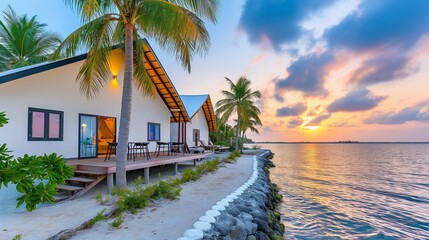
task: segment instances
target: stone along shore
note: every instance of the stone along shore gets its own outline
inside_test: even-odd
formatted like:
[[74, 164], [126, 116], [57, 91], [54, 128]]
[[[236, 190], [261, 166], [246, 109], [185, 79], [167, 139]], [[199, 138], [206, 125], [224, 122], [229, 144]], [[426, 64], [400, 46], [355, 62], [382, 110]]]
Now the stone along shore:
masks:
[[209, 230], [205, 231], [203, 239], [207, 240], [216, 239], [222, 239], [257, 240], [283, 239], [284, 227], [280, 220], [280, 215], [276, 210], [281, 201], [281, 196], [278, 192], [277, 186], [270, 181], [269, 176], [269, 168], [274, 166], [270, 159], [273, 155], [271, 151], [267, 151], [257, 157], [257, 165], [254, 170], [257, 171], [257, 176], [253, 184], [248, 186], [237, 198], [226, 206], [224, 211], [220, 211], [220, 215], [216, 217]]

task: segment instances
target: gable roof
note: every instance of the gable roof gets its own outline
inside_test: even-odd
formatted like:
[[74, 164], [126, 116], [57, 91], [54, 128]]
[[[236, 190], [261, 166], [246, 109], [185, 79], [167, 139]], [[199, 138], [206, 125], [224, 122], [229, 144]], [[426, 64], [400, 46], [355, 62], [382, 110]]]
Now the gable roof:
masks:
[[188, 114], [192, 119], [196, 113], [202, 108], [209, 128], [209, 132], [214, 132], [217, 128], [215, 115], [212, 103], [210, 97], [210, 95], [206, 94], [204, 95], [180, 95], [180, 96]]
[[[147, 40], [143, 39], [145, 43], [144, 48], [144, 54], [145, 56], [143, 60], [145, 69], [156, 87], [158, 93], [163, 101], [170, 111], [172, 118], [176, 121], [185, 121], [189, 123], [190, 119], [180, 98], [178, 93], [153, 50]], [[87, 53], [69, 58], [51, 62], [47, 62], [10, 70], [0, 72], [0, 84], [6, 83], [12, 81], [28, 76], [60, 67], [83, 60], [87, 58]], [[112, 50], [120, 47], [120, 45], [112, 46]]]
[[183, 122], [190, 122], [190, 117], [189, 117], [178, 93], [170, 79], [148, 42], [145, 40], [146, 44], [144, 46], [145, 58], [143, 59], [145, 68], [148, 74], [151, 78], [159, 94], [164, 102], [170, 110], [172, 121], [176, 122], [180, 121]]

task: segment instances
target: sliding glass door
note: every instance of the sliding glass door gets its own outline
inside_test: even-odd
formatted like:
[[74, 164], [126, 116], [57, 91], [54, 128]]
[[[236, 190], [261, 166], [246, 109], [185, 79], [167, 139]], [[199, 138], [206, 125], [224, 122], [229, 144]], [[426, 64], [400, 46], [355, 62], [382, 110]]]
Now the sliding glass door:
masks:
[[97, 116], [88, 115], [80, 114], [79, 117], [79, 158], [94, 158], [98, 156], [97, 149]]

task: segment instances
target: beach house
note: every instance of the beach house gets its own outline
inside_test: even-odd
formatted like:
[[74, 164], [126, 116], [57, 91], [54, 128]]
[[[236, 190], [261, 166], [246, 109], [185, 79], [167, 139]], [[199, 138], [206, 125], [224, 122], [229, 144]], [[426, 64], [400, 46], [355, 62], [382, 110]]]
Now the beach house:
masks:
[[[49, 154], [55, 152], [69, 159], [94, 158], [106, 153], [109, 142], [115, 142], [118, 134], [122, 92], [123, 64], [124, 55], [122, 49], [113, 47], [109, 58], [111, 77], [96, 98], [88, 99], [82, 95], [79, 84], [75, 80], [79, 70], [87, 55], [85, 54], [53, 62], [39, 64], [7, 71], [0, 73], [0, 111], [4, 111], [9, 119], [9, 123], [0, 129], [0, 143], [7, 143], [9, 149], [13, 150], [12, 155], [19, 157], [25, 154], [38, 155]], [[143, 96], [135, 87], [133, 91], [132, 110], [129, 141], [142, 142], [149, 142], [149, 150], [154, 152], [157, 142], [171, 142], [170, 134], [171, 122], [190, 122], [189, 117], [182, 101], [172, 82], [162, 66], [150, 45], [146, 41], [144, 65], [156, 88], [156, 92], [153, 97]], [[199, 127], [200, 131], [208, 134], [208, 129]]]
[[188, 114], [190, 118], [189, 122], [182, 122], [180, 123], [172, 122], [171, 132], [172, 140], [177, 139], [178, 142], [184, 142], [189, 147], [200, 146], [200, 141], [207, 144], [209, 141], [209, 133], [216, 131], [216, 120], [214, 111], [212, 103], [209, 94], [203, 95], [180, 95], [180, 97]]

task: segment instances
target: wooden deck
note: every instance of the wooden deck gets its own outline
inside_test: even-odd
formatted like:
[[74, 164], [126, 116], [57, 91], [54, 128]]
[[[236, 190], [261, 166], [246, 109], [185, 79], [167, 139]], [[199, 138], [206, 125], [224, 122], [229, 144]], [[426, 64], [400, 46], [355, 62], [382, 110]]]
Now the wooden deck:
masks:
[[[212, 153], [208, 153], [198, 154], [191, 154], [187, 153], [183, 155], [184, 154], [179, 154], [171, 156], [161, 155], [156, 158], [152, 152], [151, 157], [148, 161], [145, 157], [136, 157], [135, 161], [131, 159], [126, 161], [126, 171], [130, 171], [139, 169], [143, 169], [162, 165], [179, 163], [182, 162], [195, 160], [204, 158]], [[96, 158], [73, 160], [67, 160], [67, 164], [75, 166], [76, 169], [84, 170], [95, 171], [106, 174], [111, 174], [116, 172], [116, 157], [112, 156], [108, 161], [104, 161], [104, 157]]]
[[[78, 198], [87, 191], [107, 177], [107, 193], [110, 194], [113, 188], [113, 174], [116, 173], [116, 157], [112, 155], [108, 161], [104, 161], [104, 157], [86, 159], [72, 160], [67, 160], [67, 164], [74, 166], [74, 170], [75, 176], [67, 181], [70, 182], [80, 182], [85, 185], [84, 189], [78, 192], [74, 191], [70, 199]], [[170, 164], [175, 164], [175, 173], [178, 173], [178, 163], [189, 161], [194, 161], [194, 165], [198, 159], [202, 159], [213, 153], [210, 152], [205, 152], [207, 153], [192, 154], [188, 153], [184, 154], [155, 156], [152, 152], [150, 160], [145, 157], [136, 157], [135, 161], [132, 159], [126, 161], [126, 171], [138, 170], [139, 169], [144, 169], [144, 180], [147, 184], [149, 181], [149, 169], [152, 167]], [[81, 181], [82, 178], [87, 178], [93, 182], [89, 184]], [[68, 190], [63, 187], [63, 189]]]

